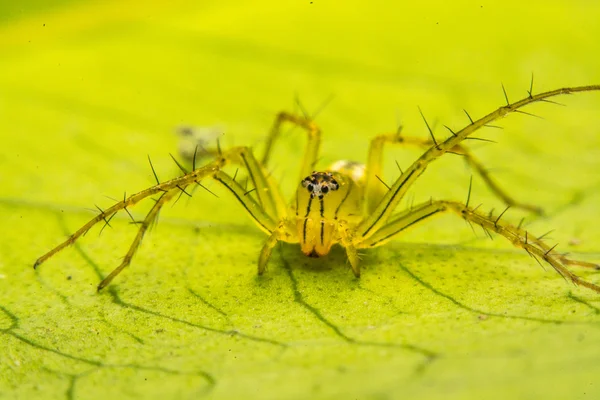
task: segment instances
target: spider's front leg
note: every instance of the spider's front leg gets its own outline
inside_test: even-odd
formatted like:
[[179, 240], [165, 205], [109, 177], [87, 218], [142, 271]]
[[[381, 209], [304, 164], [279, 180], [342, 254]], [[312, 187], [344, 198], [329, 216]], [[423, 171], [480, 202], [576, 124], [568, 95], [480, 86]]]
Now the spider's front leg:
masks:
[[[434, 141], [430, 148], [400, 175], [378, 203], [369, 206], [371, 211], [351, 232], [353, 248], [373, 247], [388, 240], [404, 228], [442, 210], [454, 210], [471, 222], [504, 236], [517, 246], [523, 248], [533, 255], [543, 259], [549, 263], [562, 275], [581, 285], [600, 292], [600, 287], [583, 280], [570, 272], [564, 265], [575, 265], [590, 266], [596, 268], [595, 264], [573, 261], [554, 253], [539, 240], [531, 240], [526, 232], [490, 219], [459, 203], [447, 202], [433, 202], [421, 209], [420, 213], [409, 211], [406, 215], [402, 213], [397, 216], [393, 216], [394, 211], [411, 186], [425, 171], [429, 165], [444, 154], [460, 147], [461, 143], [481, 128], [512, 113], [519, 112], [524, 106], [538, 102], [547, 102], [548, 98], [565, 94], [600, 90], [600, 85], [585, 86], [559, 89], [534, 95], [530, 88], [528, 97], [513, 103], [508, 103], [474, 122], [469, 116], [470, 124], [456, 132], [450, 130], [451, 135], [442, 142]], [[377, 161], [371, 161], [372, 168], [377, 169]]]
[[548, 101], [547, 99], [560, 95], [574, 93], [600, 90], [600, 85], [585, 86], [559, 89], [534, 95], [530, 92], [529, 96], [521, 100], [503, 106], [481, 118], [475, 121], [469, 118], [471, 123], [457, 132], [451, 131], [451, 136], [439, 143], [435, 143], [406, 170], [401, 174], [376, 206], [372, 207], [372, 212], [358, 224], [356, 235], [361, 240], [365, 240], [385, 225], [397, 206], [411, 186], [425, 171], [430, 164], [446, 153], [450, 152], [477, 131], [489, 124], [512, 113], [519, 112], [521, 108], [534, 103]]
[[[276, 204], [279, 197], [278, 188], [272, 185], [248, 147], [235, 147], [223, 153], [214, 161], [176, 178], [160, 183], [126, 198], [101, 212], [60, 244], [39, 258], [34, 265], [35, 269], [54, 255], [75, 242], [95, 225], [102, 221], [108, 222], [117, 212], [124, 210], [153, 195], [160, 194], [154, 205], [148, 213], [143, 221], [139, 222], [138, 232], [121, 264], [110, 273], [98, 286], [98, 290], [105, 287], [125, 268], [129, 265], [143, 238], [144, 234], [156, 219], [161, 208], [176, 196], [186, 193], [185, 189], [191, 184], [200, 184], [201, 179], [210, 178], [218, 182], [231, 192], [244, 208], [260, 229], [270, 235], [276, 228], [274, 211], [278, 208]], [[258, 201], [253, 198], [239, 183], [221, 169], [228, 163], [240, 164], [246, 167], [249, 175], [256, 184]]]
[[[385, 189], [379, 179], [383, 179], [383, 155], [384, 145], [391, 144], [406, 146], [415, 146], [427, 149], [435, 145], [434, 141], [408, 136], [402, 136], [400, 131], [396, 133], [379, 135], [372, 139], [369, 148], [366, 168], [365, 185], [366, 191], [365, 195], [366, 207], [367, 212], [372, 213], [385, 194]], [[458, 155], [463, 156], [468, 165], [477, 173], [494, 194], [502, 200], [506, 205], [514, 208], [518, 208], [539, 214], [543, 213], [540, 207], [517, 201], [498, 185], [483, 165], [467, 148], [460, 144], [457, 144], [446, 152]]]
[[379, 246], [384, 244], [410, 227], [432, 216], [447, 212], [453, 212], [472, 224], [480, 225], [486, 233], [491, 236], [490, 230], [506, 238], [515, 246], [523, 249], [537, 261], [543, 260], [550, 264], [560, 275], [570, 280], [575, 284], [600, 292], [600, 286], [585, 280], [571, 272], [566, 265], [575, 265], [597, 269], [600, 269], [597, 264], [570, 259], [565, 256], [554, 251], [555, 247], [551, 247], [522, 228], [514, 226], [501, 220], [502, 214], [497, 217], [486, 215], [461, 203], [452, 201], [430, 201], [416, 206], [411, 209], [398, 214], [391, 219], [368, 238], [356, 240], [354, 244], [356, 248], [370, 248]]

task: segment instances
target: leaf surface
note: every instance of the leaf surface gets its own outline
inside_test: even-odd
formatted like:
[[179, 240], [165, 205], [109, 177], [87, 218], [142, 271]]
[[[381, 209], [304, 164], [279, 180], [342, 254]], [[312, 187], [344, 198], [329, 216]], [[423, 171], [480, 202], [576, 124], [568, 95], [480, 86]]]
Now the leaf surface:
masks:
[[[162, 181], [179, 174], [168, 153], [177, 154], [177, 125], [224, 128], [223, 146], [249, 145], [259, 151], [277, 110], [296, 110], [295, 97], [312, 113], [332, 94], [334, 98], [315, 119], [323, 129], [321, 167], [337, 159], [365, 161], [369, 138], [402, 126], [405, 136], [429, 137], [416, 106], [420, 106], [439, 139], [445, 137], [444, 124], [456, 130], [468, 123], [463, 108], [475, 119], [504, 104], [501, 80], [511, 101], [525, 97], [534, 71], [534, 92], [600, 82], [600, 60], [597, 49], [599, 6], [584, 2], [505, 3], [435, 2], [409, 8], [385, 2], [214, 2], [178, 2], [173, 6], [139, 1], [65, 2], [49, 7], [34, 3], [20, 8], [5, 4], [0, 12], [0, 132], [4, 151], [0, 152], [0, 398], [298, 398], [598, 398], [597, 376], [600, 372], [600, 295], [567, 283], [547, 265], [543, 268], [500, 236], [491, 241], [452, 214], [416, 226], [385, 247], [363, 252], [363, 277], [356, 281], [340, 248], [324, 259], [307, 259], [292, 244], [276, 248], [265, 277], [256, 277], [256, 262], [264, 237], [236, 202], [214, 184], [206, 183], [218, 198], [200, 189], [162, 212], [158, 225], [147, 235], [132, 264], [100, 295], [94, 291], [99, 281], [118, 265], [137, 229], [122, 212], [99, 234], [102, 225], [34, 271], [32, 262], [96, 214], [95, 204], [103, 208], [154, 183], [147, 154]], [[498, 143], [469, 142], [470, 147], [511, 196], [545, 208], [545, 218], [511, 209], [503, 218], [516, 223], [524, 216], [528, 230], [538, 235], [554, 229], [546, 238], [577, 258], [600, 262], [600, 178], [600, 93], [558, 97], [561, 104], [538, 104], [526, 110], [544, 119], [515, 114], [497, 123], [505, 129], [484, 129], [477, 135]], [[430, 166], [401, 207], [431, 198], [465, 201], [471, 172], [458, 157], [447, 155]], [[291, 199], [305, 137], [300, 129], [289, 129], [277, 147], [272, 172]], [[386, 182], [390, 185], [397, 173], [394, 161], [406, 169], [421, 150], [390, 148], [386, 153]], [[498, 214], [504, 207], [475, 174], [471, 202]], [[141, 220], [153, 202], [149, 200], [130, 211]], [[574, 268], [577, 273], [598, 284], [599, 273]]]

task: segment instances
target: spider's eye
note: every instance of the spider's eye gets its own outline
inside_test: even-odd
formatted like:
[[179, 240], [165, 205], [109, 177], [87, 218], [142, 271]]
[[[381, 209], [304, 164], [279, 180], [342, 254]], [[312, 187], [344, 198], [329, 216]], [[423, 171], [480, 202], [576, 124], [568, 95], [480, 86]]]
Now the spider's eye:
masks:
[[324, 186], [321, 188], [321, 192], [324, 194], [327, 194], [329, 190], [328, 186]]
[[309, 183], [307, 186], [308, 191], [312, 192], [314, 187], [313, 186], [313, 185]]

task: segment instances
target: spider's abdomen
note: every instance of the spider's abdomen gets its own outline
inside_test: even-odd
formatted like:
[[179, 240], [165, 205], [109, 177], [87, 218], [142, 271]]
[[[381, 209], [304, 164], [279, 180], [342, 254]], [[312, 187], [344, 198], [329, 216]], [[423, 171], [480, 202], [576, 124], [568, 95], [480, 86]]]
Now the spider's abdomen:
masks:
[[331, 246], [340, 240], [337, 228], [340, 221], [345, 221], [352, 224], [361, 219], [362, 211], [363, 178], [357, 168], [361, 165], [344, 161], [333, 164], [329, 170], [324, 172], [315, 171], [303, 180], [297, 190], [295, 209], [297, 234], [303, 253], [312, 257], [317, 257], [325, 255], [330, 251]]

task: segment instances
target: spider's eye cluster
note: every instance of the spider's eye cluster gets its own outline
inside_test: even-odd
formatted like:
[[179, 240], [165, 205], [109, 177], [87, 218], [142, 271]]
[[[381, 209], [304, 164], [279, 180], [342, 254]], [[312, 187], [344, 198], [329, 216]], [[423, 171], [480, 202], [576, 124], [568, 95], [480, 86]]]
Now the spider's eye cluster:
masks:
[[328, 192], [337, 190], [340, 186], [333, 176], [331, 172], [320, 172], [314, 171], [311, 175], [307, 177], [302, 180], [302, 186], [307, 189], [310, 194], [311, 198], [317, 197], [321, 200]]

